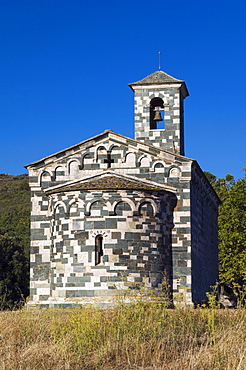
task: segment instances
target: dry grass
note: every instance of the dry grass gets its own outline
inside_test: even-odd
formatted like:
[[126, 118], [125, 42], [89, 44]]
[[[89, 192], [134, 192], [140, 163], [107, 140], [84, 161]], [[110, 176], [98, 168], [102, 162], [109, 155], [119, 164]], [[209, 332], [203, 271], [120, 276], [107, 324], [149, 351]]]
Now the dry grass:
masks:
[[7, 312], [0, 312], [0, 369], [10, 370], [73, 369], [102, 369], [106, 370], [141, 369], [148, 370], [152, 369], [179, 370], [187, 369], [202, 370], [222, 370], [230, 369], [241, 370], [246, 369], [246, 309], [230, 310], [204, 309], [178, 309], [172, 310], [163, 308], [160, 304], [148, 305], [141, 303], [129, 306], [120, 306], [114, 309], [100, 310], [95, 308], [38, 310]]

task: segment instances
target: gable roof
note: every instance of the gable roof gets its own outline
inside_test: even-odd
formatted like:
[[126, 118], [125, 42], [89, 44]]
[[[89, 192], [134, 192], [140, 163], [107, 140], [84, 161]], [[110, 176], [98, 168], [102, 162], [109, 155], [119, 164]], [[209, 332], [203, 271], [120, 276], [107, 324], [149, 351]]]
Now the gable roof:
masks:
[[85, 150], [90, 147], [94, 145], [98, 145], [101, 140], [108, 138], [118, 144], [127, 145], [129, 144], [144, 152], [147, 152], [151, 155], [156, 156], [160, 156], [164, 157], [164, 159], [172, 161], [178, 159], [188, 161], [193, 161], [193, 159], [180, 155], [181, 154], [171, 152], [155, 146], [150, 144], [145, 143], [138, 140], [127, 137], [121, 134], [116, 133], [109, 129], [104, 131], [104, 132], [93, 137], [85, 140], [79, 143], [64, 149], [60, 151], [33, 162], [24, 166], [25, 168], [36, 167], [48, 164], [52, 162], [52, 158], [54, 160], [61, 158], [65, 156], [71, 155], [80, 150]]
[[157, 71], [138, 81], [133, 83], [129, 84], [129, 86], [136, 85], [156, 84], [171, 83], [182, 83], [185, 81], [177, 79], [163, 71], [157, 70], [159, 71]]
[[159, 71], [157, 71], [138, 81], [129, 84], [130, 88], [134, 91], [134, 87], [137, 86], [154, 85], [173, 84], [182, 84], [182, 85], [184, 89], [184, 97], [189, 96], [189, 93], [186, 85], [184, 80], [181, 80], [174, 77], [170, 75], [163, 71], [157, 70]]
[[50, 194], [70, 191], [83, 190], [94, 190], [117, 189], [140, 190], [163, 191], [168, 191], [174, 193], [176, 190], [176, 188], [172, 187], [162, 184], [155, 183], [155, 182], [127, 175], [123, 175], [110, 170], [107, 170], [95, 175], [76, 180], [71, 181], [64, 184], [57, 185], [53, 187], [45, 189], [45, 193]]

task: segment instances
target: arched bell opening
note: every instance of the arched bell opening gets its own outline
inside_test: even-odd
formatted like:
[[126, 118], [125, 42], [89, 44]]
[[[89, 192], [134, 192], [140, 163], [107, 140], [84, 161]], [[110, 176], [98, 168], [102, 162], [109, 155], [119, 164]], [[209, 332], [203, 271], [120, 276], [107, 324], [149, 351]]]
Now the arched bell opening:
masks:
[[150, 129], [164, 129], [164, 103], [162, 99], [160, 98], [153, 98], [150, 103]]
[[96, 236], [95, 241], [95, 265], [96, 265], [100, 264], [103, 256], [103, 236], [100, 234]]

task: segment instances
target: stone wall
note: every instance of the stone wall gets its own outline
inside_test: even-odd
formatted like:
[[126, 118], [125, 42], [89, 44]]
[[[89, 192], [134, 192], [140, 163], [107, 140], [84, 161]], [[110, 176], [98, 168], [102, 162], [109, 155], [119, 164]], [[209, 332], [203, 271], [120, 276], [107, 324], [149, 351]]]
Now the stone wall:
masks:
[[191, 232], [192, 238], [191, 242], [192, 260], [192, 290], [193, 302], [198, 303], [206, 300], [206, 292], [211, 291], [211, 286], [214, 286], [218, 281], [218, 230], [217, 226], [218, 208], [218, 199], [212, 189], [208, 184], [207, 180], [204, 175], [202, 176], [201, 171], [197, 166], [192, 166], [191, 195]]
[[[31, 302], [47, 305], [58, 304], [74, 304], [74, 299], [92, 299], [116, 294], [115, 288], [121, 288], [130, 283], [137, 285], [144, 283], [151, 288], [156, 288], [161, 281], [164, 272], [168, 276], [174, 295], [182, 293], [186, 302], [201, 299], [217, 272], [216, 260], [217, 236], [217, 200], [208, 183], [204, 182], [204, 175], [193, 166], [193, 176], [191, 172], [192, 160], [108, 131], [96, 137], [28, 166], [32, 200], [31, 229]], [[95, 241], [98, 235], [102, 236], [103, 254], [100, 265], [95, 263]], [[107, 174], [108, 181], [102, 174]], [[120, 177], [121, 184], [116, 183]]]
[[[169, 151], [179, 153], [184, 156], [184, 146], [183, 99], [180, 90], [180, 86], [175, 85], [171, 85], [164, 88], [158, 87], [159, 88], [136, 89], [134, 96], [135, 122], [135, 139]], [[150, 129], [150, 103], [152, 99], [157, 97], [162, 99], [164, 104], [164, 120], [159, 123], [160, 127], [157, 129]]]
[[[50, 215], [45, 224], [40, 222], [38, 230], [32, 229], [32, 243], [35, 243], [36, 235], [39, 239], [39, 247], [32, 247], [31, 253], [33, 257], [31, 268], [32, 273], [31, 300], [37, 302], [59, 304], [74, 302], [73, 298], [89, 297], [114, 295], [116, 288], [126, 288], [129, 283], [133, 287], [144, 284], [150, 288], [157, 288], [161, 281], [165, 270], [170, 277], [170, 267], [172, 263], [171, 242], [171, 229], [173, 225], [173, 201], [169, 200], [176, 197], [172, 194], [150, 194], [149, 192], [129, 191], [99, 191], [56, 194], [50, 197]], [[95, 265], [95, 239], [97, 235], [101, 235], [103, 239], [101, 262]], [[41, 239], [45, 240], [44, 244]]]

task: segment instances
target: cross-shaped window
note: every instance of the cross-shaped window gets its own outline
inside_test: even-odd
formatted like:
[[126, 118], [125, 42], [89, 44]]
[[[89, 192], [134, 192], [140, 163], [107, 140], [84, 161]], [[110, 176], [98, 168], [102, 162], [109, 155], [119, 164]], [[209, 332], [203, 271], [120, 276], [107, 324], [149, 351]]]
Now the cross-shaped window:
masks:
[[114, 159], [111, 158], [111, 153], [108, 152], [107, 155], [107, 159], [104, 160], [104, 163], [107, 163], [107, 168], [110, 168], [111, 167], [111, 163], [114, 163]]

